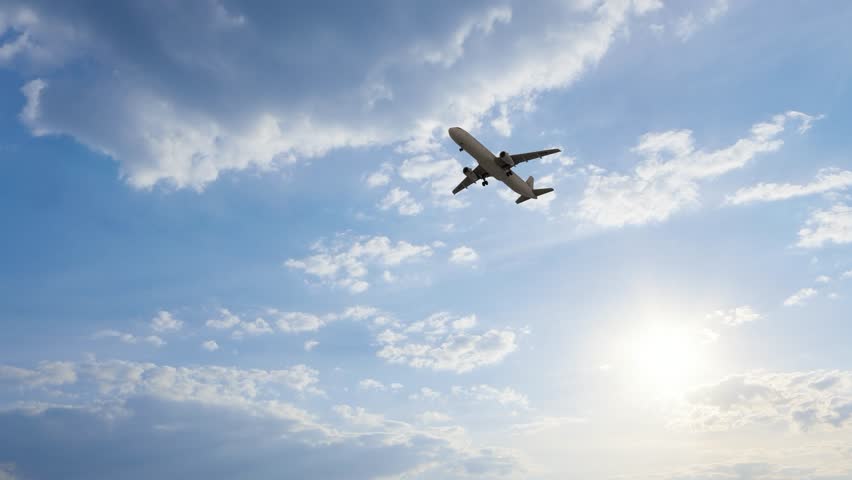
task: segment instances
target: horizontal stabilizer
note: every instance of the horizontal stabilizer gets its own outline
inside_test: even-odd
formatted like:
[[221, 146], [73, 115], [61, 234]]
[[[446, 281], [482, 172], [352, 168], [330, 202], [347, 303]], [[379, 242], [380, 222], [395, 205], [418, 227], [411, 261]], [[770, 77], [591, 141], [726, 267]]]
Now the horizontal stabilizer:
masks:
[[[541, 189], [534, 189], [533, 191], [536, 196], [537, 197], [551, 192], [555, 190], [552, 188], [543, 188]], [[521, 195], [516, 199], [515, 203], [520, 204], [532, 198]]]

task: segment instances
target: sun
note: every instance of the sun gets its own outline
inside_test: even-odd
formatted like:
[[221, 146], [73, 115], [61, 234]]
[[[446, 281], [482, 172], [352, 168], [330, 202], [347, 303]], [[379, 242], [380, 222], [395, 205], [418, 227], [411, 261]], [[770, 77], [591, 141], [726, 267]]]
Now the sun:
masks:
[[707, 365], [706, 349], [699, 336], [687, 328], [668, 325], [656, 325], [639, 329], [625, 339], [623, 349], [626, 370], [632, 383], [648, 394], [660, 397], [668, 397], [680, 395], [693, 386], [704, 371]]

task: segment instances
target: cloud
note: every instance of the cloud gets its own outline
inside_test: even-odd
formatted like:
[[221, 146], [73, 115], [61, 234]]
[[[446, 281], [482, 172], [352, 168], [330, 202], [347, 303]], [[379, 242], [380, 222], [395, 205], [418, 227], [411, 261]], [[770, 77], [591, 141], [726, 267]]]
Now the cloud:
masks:
[[[133, 396], [121, 405], [123, 415], [111, 416], [92, 408], [51, 408], [35, 413], [14, 410], [0, 412], [0, 442], [5, 458], [14, 462], [14, 471], [3, 466], [4, 475], [10, 471], [22, 478], [77, 480], [88, 478], [120, 478], [130, 480], [172, 477], [177, 470], [187, 478], [213, 478], [234, 473], [261, 480], [288, 478], [346, 478], [356, 480], [403, 477], [412, 470], [432, 478], [461, 479], [477, 473], [480, 478], [523, 474], [523, 465], [517, 457], [503, 450], [473, 447], [459, 428], [424, 427], [418, 428], [403, 422], [393, 422], [359, 408], [341, 404], [333, 408], [344, 422], [340, 428], [316, 423], [312, 414], [273, 400], [257, 411], [199, 401]], [[462, 467], [473, 465], [486, 467], [479, 472], [472, 472]], [[44, 451], [66, 453], [51, 456], [50, 461], [44, 461]], [[80, 439], [80, 426], [85, 426], [85, 442]], [[193, 451], [218, 453], [214, 455], [193, 455]]]
[[215, 340], [209, 340], [205, 341], [201, 344], [202, 348], [206, 350], [211, 352], [215, 351], [219, 349], [219, 346]]
[[326, 324], [326, 320], [316, 315], [302, 312], [282, 312], [276, 309], [268, 309], [267, 314], [273, 321], [280, 331], [287, 333], [298, 333], [318, 330]]
[[696, 389], [688, 395], [683, 409], [678, 411], [677, 416], [672, 425], [702, 431], [718, 431], [739, 429], [754, 426], [785, 425], [803, 431], [814, 429], [832, 430], [847, 427], [852, 416], [852, 372], [819, 370], [810, 372], [776, 373], [757, 372], [749, 374], [731, 376], [717, 383]]
[[219, 310], [221, 317], [220, 319], [208, 319], [205, 324], [208, 327], [215, 329], [229, 329], [237, 326], [240, 322], [239, 316], [233, 314], [227, 309], [223, 308]]
[[842, 204], [837, 204], [827, 210], [816, 210], [807, 221], [806, 226], [798, 231], [799, 239], [797, 246], [805, 248], [816, 248], [821, 247], [828, 243], [845, 244], [852, 242], [852, 207]]
[[720, 321], [726, 325], [731, 326], [738, 326], [744, 323], [755, 321], [760, 319], [761, 315], [753, 310], [752, 307], [746, 305], [727, 310], [718, 310], [708, 315], [708, 318]]
[[831, 282], [831, 277], [826, 275], [819, 275], [815, 280], [816, 283], [819, 283], [826, 284]]
[[245, 336], [259, 336], [273, 333], [272, 327], [264, 318], [257, 318], [253, 321], [241, 321], [238, 329], [234, 330], [232, 334], [233, 338], [242, 338]]
[[700, 29], [712, 24], [728, 11], [728, 0], [715, 0], [704, 12], [697, 15], [691, 12], [677, 19], [675, 23], [675, 35], [685, 42]]
[[783, 303], [784, 306], [801, 306], [805, 305], [806, 301], [811, 298], [817, 295], [819, 293], [816, 289], [808, 287], [809, 288], [803, 288], [799, 290], [786, 299]]
[[398, 169], [400, 177], [407, 182], [414, 182], [428, 188], [434, 204], [449, 208], [459, 208], [467, 204], [451, 193], [453, 189], [463, 178], [463, 165], [453, 158], [437, 159], [427, 154], [422, 154], [404, 160]]
[[183, 325], [182, 321], [174, 318], [170, 312], [162, 310], [151, 320], [151, 327], [154, 331], [161, 332], [177, 331], [181, 329]]
[[[68, 5], [57, 11], [51, 2], [28, 2], [29, 19], [12, 25], [22, 35], [3, 35], [1, 63], [17, 65], [21, 59], [37, 68], [21, 118], [32, 133], [65, 135], [118, 161], [122, 175], [135, 188], [150, 188], [159, 184], [200, 190], [227, 171], [273, 171], [302, 159], [320, 157], [335, 149], [376, 145], [398, 145], [410, 151], [432, 148], [452, 122], [474, 127], [492, 117], [503, 105], [532, 104], [540, 93], [569, 86], [604, 57], [617, 34], [635, 16], [649, 11], [648, 4], [618, 1], [551, 6], [544, 15], [538, 9], [513, 8], [512, 2], [497, 6], [475, 2], [455, 6], [450, 20], [439, 14], [452, 6], [447, 4], [429, 11], [370, 6], [371, 15], [356, 22], [330, 17], [321, 29], [314, 19], [324, 13], [320, 5], [285, 13], [248, 2], [192, 2], [178, 5], [158, 0], [147, 10], [116, 4], [106, 16], [94, 15], [82, 5]], [[134, 29], [114, 29], [116, 19], [133, 18]], [[286, 45], [313, 44], [311, 52]], [[168, 11], [171, 22], [162, 22], [158, 13]], [[14, 14], [14, 7], [3, 6], [4, 17]], [[381, 28], [391, 23], [406, 26], [400, 29]], [[71, 76], [58, 73], [73, 70], [81, 75]], [[84, 116], [77, 107], [86, 104]]]
[[110, 329], [100, 330], [93, 335], [93, 338], [97, 339], [108, 338], [115, 338], [124, 343], [131, 344], [136, 344], [142, 342], [158, 347], [164, 346], [167, 343], [160, 337], [155, 335], [145, 336], [138, 336], [128, 333]]
[[710, 151], [695, 148], [692, 130], [683, 130], [649, 133], [642, 136], [633, 151], [642, 159], [631, 174], [608, 173], [594, 170], [590, 175], [580, 203], [578, 215], [581, 220], [605, 227], [618, 227], [664, 221], [685, 207], [698, 205], [701, 182], [743, 167], [760, 154], [778, 150], [783, 144], [783, 140], [779, 138], [789, 120], [799, 121], [800, 127], [815, 117], [793, 111], [774, 116], [770, 122], [754, 124], [749, 135], [724, 148]]
[[451, 421], [452, 419], [448, 414], [440, 412], [434, 411], [427, 411], [417, 415], [418, 422], [425, 424], [446, 423]]
[[369, 379], [364, 379], [359, 382], [359, 388], [363, 390], [372, 390], [383, 391], [388, 388], [381, 382], [371, 378], [367, 378]]
[[304, 350], [308, 352], [313, 351], [315, 347], [319, 345], [320, 342], [315, 340], [309, 340], [304, 342]]
[[411, 216], [419, 214], [423, 209], [422, 205], [417, 202], [413, 199], [408, 191], [395, 187], [379, 202], [379, 208], [382, 210], [389, 210], [395, 207], [400, 215]]
[[475, 263], [479, 258], [479, 256], [475, 250], [469, 247], [465, 246], [461, 246], [452, 250], [450, 261], [451, 263], [462, 264], [466, 264]]
[[382, 345], [376, 355], [390, 363], [405, 364], [415, 368], [427, 368], [438, 371], [445, 370], [461, 373], [468, 372], [477, 368], [498, 363], [517, 348], [516, 341], [516, 334], [510, 330], [491, 329], [480, 333], [471, 333], [468, 321], [458, 322], [459, 318], [444, 312], [433, 315], [424, 320], [405, 325], [395, 325], [377, 334], [375, 339]]
[[32, 369], [21, 368], [7, 365], [0, 365], [0, 382], [31, 388], [52, 387], [70, 384], [74, 384], [78, 379], [75, 365], [71, 362], [55, 362], [43, 361], [38, 364], [36, 368]]
[[761, 183], [751, 187], [739, 189], [735, 194], [728, 197], [726, 201], [730, 204], [737, 205], [755, 202], [768, 202], [824, 193], [835, 190], [845, 189], [852, 186], [852, 171], [844, 171], [834, 168], [828, 168], [820, 170], [815, 181], [806, 185], [789, 184]]
[[346, 288], [353, 293], [361, 293], [369, 287], [369, 283], [364, 279], [369, 272], [368, 266], [377, 265], [385, 268], [396, 267], [404, 263], [423, 259], [431, 256], [433, 252], [429, 245], [416, 245], [402, 240], [393, 245], [389, 238], [382, 236], [361, 237], [350, 245], [340, 241], [329, 246], [322, 242], [315, 243], [311, 248], [314, 254], [302, 259], [289, 259], [283, 264], [288, 268], [302, 271], [326, 284]]
[[374, 172], [367, 176], [366, 183], [369, 188], [374, 188], [387, 185], [390, 181], [390, 175], [393, 171], [393, 166], [388, 163], [383, 163], [381, 167], [378, 171]]
[[544, 416], [539, 416], [528, 422], [515, 424], [510, 427], [510, 433], [513, 435], [534, 435], [550, 429], [563, 427], [567, 425], [588, 423], [587, 419], [580, 417], [566, 417]]
[[506, 387], [502, 389], [484, 384], [464, 386], [453, 386], [451, 389], [452, 394], [459, 398], [484, 402], [496, 402], [503, 406], [525, 409], [529, 409], [529, 404], [527, 396], [510, 387]]

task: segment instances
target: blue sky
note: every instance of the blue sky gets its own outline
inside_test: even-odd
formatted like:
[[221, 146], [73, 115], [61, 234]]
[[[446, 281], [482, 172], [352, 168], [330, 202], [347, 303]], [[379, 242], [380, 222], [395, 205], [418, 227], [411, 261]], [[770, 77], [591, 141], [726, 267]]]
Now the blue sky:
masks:
[[[282, 3], [199, 0], [186, 2], [0, 2], [0, 457], [0, 480], [123, 478], [508, 478], [837, 480], [852, 478], [852, 255], [852, 213], [850, 5], [845, 2], [796, 3], [619, 1]], [[515, 168], [557, 192], [522, 205], [498, 182], [450, 195], [471, 160], [445, 134], [450, 126], [462, 126], [495, 152], [560, 147], [561, 155]]]

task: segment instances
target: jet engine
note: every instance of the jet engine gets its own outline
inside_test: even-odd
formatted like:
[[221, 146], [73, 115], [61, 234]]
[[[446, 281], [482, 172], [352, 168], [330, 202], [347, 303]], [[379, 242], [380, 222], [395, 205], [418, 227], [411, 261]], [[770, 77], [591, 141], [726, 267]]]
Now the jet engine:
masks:
[[479, 180], [478, 176], [476, 174], [472, 169], [468, 167], [464, 167], [462, 171], [464, 175], [466, 175], [471, 181], [475, 182]]
[[509, 167], [513, 167], [515, 164], [511, 156], [507, 152], [503, 151], [501, 151], [499, 155], [500, 160], [505, 166]]

